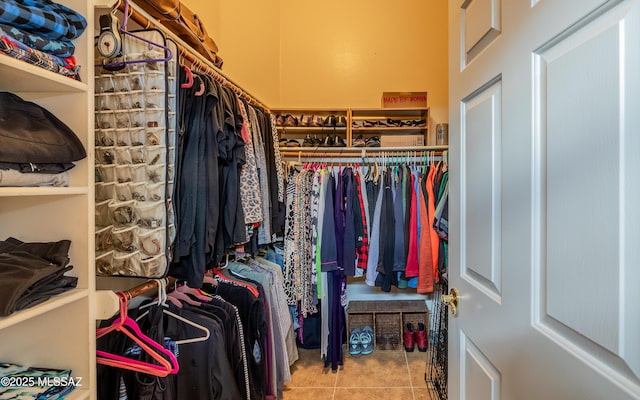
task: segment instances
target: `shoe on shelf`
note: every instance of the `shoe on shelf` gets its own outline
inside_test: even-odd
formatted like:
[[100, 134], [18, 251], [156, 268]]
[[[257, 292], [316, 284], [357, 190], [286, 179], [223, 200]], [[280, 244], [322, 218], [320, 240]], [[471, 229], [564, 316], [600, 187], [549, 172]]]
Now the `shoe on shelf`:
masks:
[[303, 146], [306, 147], [314, 147], [315, 145], [314, 139], [308, 134], [307, 134], [304, 139], [303, 142]]
[[323, 124], [324, 127], [335, 127], [336, 125], [336, 117], [332, 115], [325, 118]]
[[287, 114], [284, 118], [283, 126], [293, 127], [298, 125], [298, 119], [289, 114]]
[[354, 140], [353, 138], [352, 145], [354, 147], [365, 147], [366, 143], [364, 138], [362, 134], [359, 134]]
[[374, 136], [370, 138], [368, 138], [365, 142], [365, 146], [368, 147], [379, 147], [381, 146], [380, 142], [380, 138], [378, 136]]
[[354, 328], [351, 332], [349, 339], [349, 353], [350, 355], [354, 355], [361, 354], [362, 349], [361, 340], [360, 342], [361, 334], [361, 330], [358, 328]]
[[416, 338], [416, 334], [414, 331], [412, 323], [407, 323], [403, 338], [403, 344], [406, 352], [413, 352], [415, 347]]
[[300, 141], [293, 139], [288, 140], [286, 147], [301, 147]]
[[346, 147], [346, 143], [344, 139], [341, 136], [337, 135], [334, 138], [334, 142], [333, 147]]
[[313, 146], [320, 147], [318, 146], [322, 146], [323, 142], [322, 139], [318, 138], [317, 134], [316, 136], [315, 134], [312, 139]]
[[373, 329], [369, 325], [363, 327], [361, 331], [360, 336], [361, 354], [365, 355], [373, 353], [373, 342], [374, 336]]
[[346, 127], [346, 125], [347, 121], [345, 116], [339, 116], [335, 117], [335, 126], [338, 127]]
[[421, 323], [418, 323], [418, 329], [415, 333], [415, 339], [417, 343], [418, 350], [421, 352], [426, 352], [428, 348], [428, 334], [426, 330], [425, 324]]
[[276, 120], [276, 125], [279, 126], [283, 126], [284, 124], [285, 117], [282, 115], [277, 115]]
[[312, 121], [312, 116], [310, 115], [301, 115], [299, 119], [299, 126], [311, 126], [310, 124]]
[[324, 140], [322, 144], [322, 147], [333, 147], [335, 139], [334, 138], [332, 135], [327, 135]]
[[282, 147], [286, 147], [288, 142], [289, 141], [285, 138], [281, 138], [279, 141], [279, 146]]
[[318, 127], [322, 127], [324, 123], [324, 121], [322, 117], [320, 116], [314, 115], [312, 116], [311, 117], [311, 121], [309, 122], [309, 126]]

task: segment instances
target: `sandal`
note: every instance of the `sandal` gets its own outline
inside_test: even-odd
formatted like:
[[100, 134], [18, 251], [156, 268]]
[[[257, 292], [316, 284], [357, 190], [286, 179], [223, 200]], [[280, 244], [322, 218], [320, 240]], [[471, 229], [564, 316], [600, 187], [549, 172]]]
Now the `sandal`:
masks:
[[354, 328], [351, 333], [350, 335], [349, 342], [349, 353], [350, 355], [354, 355], [361, 354], [362, 347], [361, 344], [361, 330], [358, 328]]
[[369, 326], [365, 326], [362, 330], [360, 336], [361, 354], [365, 355], [373, 353], [373, 339], [374, 337], [372, 328]]

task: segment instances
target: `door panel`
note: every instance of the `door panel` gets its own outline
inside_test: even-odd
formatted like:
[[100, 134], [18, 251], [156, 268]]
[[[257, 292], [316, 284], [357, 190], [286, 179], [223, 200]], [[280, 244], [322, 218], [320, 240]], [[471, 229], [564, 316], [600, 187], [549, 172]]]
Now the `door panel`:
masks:
[[[449, 318], [449, 398], [535, 400], [543, 399], [620, 400], [640, 399], [640, 260], [640, 73], [640, 0], [558, 0], [502, 1], [450, 1], [449, 18], [450, 64], [450, 207], [449, 288], [456, 287], [461, 295], [457, 316]], [[496, 11], [501, 22], [493, 24]]]
[[501, 135], [501, 81], [496, 79], [466, 98], [461, 104], [461, 118], [463, 122], [460, 135], [463, 157], [461, 182], [464, 189], [462, 209], [464, 214], [461, 227], [462, 236], [461, 251], [461, 276], [499, 303], [501, 295], [501, 217], [501, 164], [500, 157]]
[[464, 50], [465, 64], [469, 62], [483, 50], [499, 35], [501, 28], [501, 17], [500, 12], [501, 4], [501, 0], [467, 0], [461, 7], [462, 12], [461, 15], [464, 22], [460, 25], [464, 31], [460, 36], [464, 41], [460, 48]]
[[462, 332], [460, 346], [462, 350], [461, 369], [461, 378], [463, 382], [466, 382], [462, 400], [497, 400], [501, 399], [501, 374], [476, 345]]

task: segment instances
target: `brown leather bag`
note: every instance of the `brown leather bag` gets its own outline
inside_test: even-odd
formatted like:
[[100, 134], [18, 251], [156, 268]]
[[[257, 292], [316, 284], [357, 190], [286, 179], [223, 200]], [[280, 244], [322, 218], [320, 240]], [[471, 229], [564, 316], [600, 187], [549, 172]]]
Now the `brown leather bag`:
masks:
[[135, 3], [154, 17], [186, 43], [199, 53], [212, 62], [216, 67], [221, 68], [223, 61], [217, 54], [219, 49], [214, 40], [209, 36], [203, 23], [197, 15], [182, 3], [178, 0], [135, 0]]

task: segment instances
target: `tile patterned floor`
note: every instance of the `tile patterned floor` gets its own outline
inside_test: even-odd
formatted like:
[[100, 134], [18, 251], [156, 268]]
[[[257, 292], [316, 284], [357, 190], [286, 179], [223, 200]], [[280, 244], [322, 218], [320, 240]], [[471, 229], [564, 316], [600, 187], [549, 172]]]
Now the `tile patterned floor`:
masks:
[[344, 366], [335, 372], [323, 368], [323, 362], [320, 358], [319, 350], [311, 350], [299, 349], [300, 359], [291, 367], [292, 381], [285, 385], [284, 394], [284, 400], [371, 400], [375, 399], [394, 400], [434, 400], [430, 395], [424, 378], [427, 357], [428, 353], [396, 351], [375, 351], [369, 355], [350, 356], [345, 348], [345, 355]]

